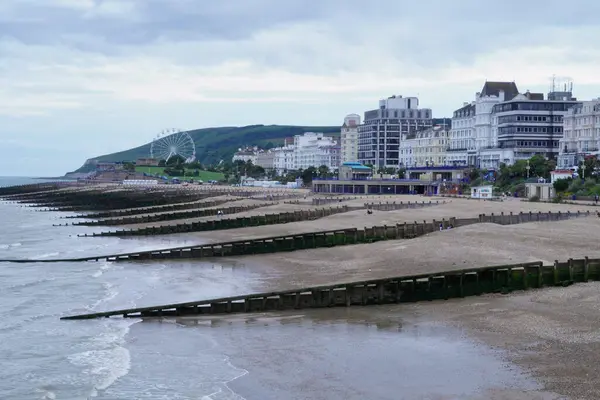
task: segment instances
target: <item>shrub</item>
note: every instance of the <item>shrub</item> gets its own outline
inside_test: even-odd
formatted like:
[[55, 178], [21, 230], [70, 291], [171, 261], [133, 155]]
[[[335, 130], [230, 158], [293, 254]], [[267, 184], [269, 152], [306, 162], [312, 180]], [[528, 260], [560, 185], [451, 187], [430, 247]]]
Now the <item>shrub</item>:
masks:
[[557, 179], [553, 184], [553, 186], [556, 192], [565, 192], [569, 187], [571, 183], [572, 179], [568, 178], [569, 179]]
[[536, 195], [535, 195], [529, 198], [530, 203], [531, 202], [538, 202], [540, 201], [540, 197]]

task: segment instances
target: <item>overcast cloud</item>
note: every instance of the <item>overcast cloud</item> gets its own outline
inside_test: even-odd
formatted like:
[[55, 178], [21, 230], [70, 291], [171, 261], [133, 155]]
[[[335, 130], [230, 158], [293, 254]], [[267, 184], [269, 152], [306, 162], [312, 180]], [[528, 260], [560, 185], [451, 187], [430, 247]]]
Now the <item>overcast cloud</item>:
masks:
[[376, 108], [378, 99], [394, 94], [419, 95], [421, 106], [433, 108], [434, 116], [444, 117], [473, 97], [486, 80], [515, 80], [521, 90], [549, 91], [551, 75], [573, 79], [575, 95], [585, 100], [600, 96], [600, 23], [600, 2], [590, 0], [542, 1], [423, 0], [417, 3], [400, 0], [361, 1], [353, 0], [0, 0], [0, 175], [52, 175], [75, 169], [87, 158], [143, 144], [165, 128], [189, 129], [225, 125], [273, 124], [338, 125], [346, 114]]

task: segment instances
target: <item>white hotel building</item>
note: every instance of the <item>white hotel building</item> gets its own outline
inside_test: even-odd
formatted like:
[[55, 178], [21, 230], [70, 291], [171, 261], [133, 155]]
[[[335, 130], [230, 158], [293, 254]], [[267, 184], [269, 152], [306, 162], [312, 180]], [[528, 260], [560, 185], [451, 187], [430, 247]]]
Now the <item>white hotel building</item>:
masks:
[[549, 93], [545, 99], [543, 93], [527, 93], [519, 94], [515, 82], [486, 82], [481, 92], [477, 93], [475, 101], [462, 107], [454, 112], [447, 159], [449, 165], [463, 165], [486, 169], [496, 169], [503, 163], [511, 166], [515, 161], [528, 159], [534, 155], [539, 154], [549, 158], [555, 158], [559, 151], [559, 143], [563, 134], [563, 118], [570, 108], [579, 104], [570, 91], [559, 92], [555, 91]]
[[568, 110], [563, 119], [563, 136], [559, 143], [559, 154], [556, 168], [565, 169], [577, 167], [584, 157], [590, 155], [598, 155], [600, 147], [600, 98], [589, 101], [587, 101]]
[[264, 151], [258, 152], [257, 157], [256, 164], [268, 171], [275, 170], [278, 175], [282, 175], [289, 171], [313, 167], [317, 168], [324, 165], [328, 167], [332, 171], [338, 168], [340, 164], [340, 145], [335, 141], [333, 137], [326, 136], [322, 133], [307, 132], [302, 135], [296, 135], [290, 142], [286, 139], [284, 146], [279, 147]]
[[479, 166], [480, 157], [487, 159], [505, 159], [502, 151], [489, 151], [498, 146], [498, 141], [493, 128], [493, 107], [497, 104], [513, 98], [518, 94], [518, 88], [514, 82], [485, 82], [481, 92], [476, 93], [474, 102], [464, 103], [462, 107], [454, 112], [452, 120], [452, 128], [450, 132], [447, 161], [449, 165], [458, 165]]
[[326, 136], [322, 133], [307, 132], [302, 135], [294, 135], [294, 169], [306, 169], [312, 166], [317, 168], [323, 165], [327, 166], [331, 170], [337, 169], [340, 164], [340, 146], [332, 137]]

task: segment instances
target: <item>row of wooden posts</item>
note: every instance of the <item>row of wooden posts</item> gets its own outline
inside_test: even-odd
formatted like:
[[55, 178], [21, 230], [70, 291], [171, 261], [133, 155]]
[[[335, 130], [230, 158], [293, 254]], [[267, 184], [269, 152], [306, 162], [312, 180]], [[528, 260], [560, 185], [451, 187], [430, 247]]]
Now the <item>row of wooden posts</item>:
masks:
[[488, 293], [506, 293], [516, 290], [537, 289], [552, 286], [566, 286], [574, 283], [600, 280], [600, 259], [585, 258], [573, 259], [548, 265], [540, 261], [517, 264], [417, 274], [323, 286], [318, 286], [197, 301], [68, 316], [60, 318], [64, 320], [90, 319], [117, 316], [128, 318], [174, 317], [259, 312], [272, 312], [313, 308], [363, 306], [422, 301], [429, 301], [480, 295]]
[[236, 200], [238, 198], [234, 197], [229, 199], [213, 200], [203, 200], [162, 205], [158, 206], [134, 208], [125, 210], [117, 210], [86, 214], [80, 214], [72, 216], [68, 216], [62, 217], [68, 219], [90, 219], [94, 220], [101, 219], [125, 217], [154, 213], [184, 210], [215, 206]]
[[90, 236], [137, 236], [158, 235], [178, 233], [210, 231], [279, 224], [319, 219], [328, 216], [349, 211], [347, 206], [334, 207], [312, 210], [303, 210], [288, 212], [248, 216], [233, 218], [222, 218], [206, 221], [202, 221], [172, 225], [162, 225], [136, 229], [112, 231], [80, 235], [85, 237]]
[[[163, 225], [127, 230], [109, 231], [97, 233], [80, 235], [85, 237], [90, 236], [136, 236], [159, 235], [178, 233], [208, 231], [279, 224], [313, 220], [362, 208], [384, 210], [388, 211], [437, 205], [445, 202], [433, 201], [412, 202], [377, 203], [366, 203], [362, 206], [352, 207], [346, 205], [313, 210], [299, 210], [295, 211], [233, 218], [221, 218], [209, 221], [203, 221], [170, 225]], [[209, 215], [216, 215], [217, 209], [210, 210], [198, 210], [188, 213], [185, 217], [186, 212], [143, 217], [150, 222], [154, 222], [171, 219], [173, 215], [179, 214], [175, 219], [184, 218], [193, 218], [193, 214], [198, 216], [205, 211]], [[272, 203], [264, 205], [249, 206], [247, 210], [242, 207], [234, 207], [227, 210], [226, 214], [231, 214], [250, 210], [248, 209], [263, 207]], [[123, 224], [140, 223], [140, 219], [133, 219], [125, 218]], [[105, 220], [90, 225], [112, 225]], [[120, 225], [119, 222], [113, 225]], [[139, 222], [129, 222], [135, 220]], [[85, 225], [89, 223], [79, 223]]]
[[589, 211], [573, 213], [529, 213], [489, 215], [482, 214], [475, 218], [456, 218], [408, 223], [360, 228], [350, 228], [292, 234], [207, 244], [119, 254], [66, 259], [47, 259], [33, 260], [5, 259], [0, 262], [67, 262], [98, 261], [102, 260], [113, 261], [161, 260], [168, 259], [192, 259], [263, 254], [348, 245], [373, 242], [385, 240], [410, 239], [451, 227], [459, 227], [479, 223], [494, 223], [503, 225], [542, 221], [556, 221], [590, 215]]
[[73, 225], [96, 226], [110, 226], [125, 225], [147, 223], [184, 219], [199, 218], [218, 215], [220, 212], [225, 215], [249, 211], [255, 209], [274, 205], [278, 203], [266, 203], [262, 204], [258, 204], [234, 206], [219, 208], [197, 208], [195, 209], [144, 215], [140, 216], [134, 216], [118, 218], [105, 219], [94, 221], [84, 221], [72, 224]]

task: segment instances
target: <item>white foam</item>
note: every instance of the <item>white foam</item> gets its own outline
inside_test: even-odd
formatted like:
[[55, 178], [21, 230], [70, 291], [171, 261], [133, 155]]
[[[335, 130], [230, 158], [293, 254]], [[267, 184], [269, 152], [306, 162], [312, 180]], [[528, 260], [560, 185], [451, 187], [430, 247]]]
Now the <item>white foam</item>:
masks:
[[[90, 346], [94, 349], [70, 355], [68, 359], [73, 364], [83, 368], [83, 373], [92, 377], [93, 388], [89, 397], [97, 397], [99, 391], [105, 390], [113, 384], [120, 378], [128, 374], [131, 366], [130, 352], [125, 347], [125, 338], [131, 326], [140, 321], [131, 319], [106, 319], [101, 321], [100, 333], [91, 339]], [[116, 287], [109, 282], [103, 283], [105, 296], [87, 308], [95, 311], [98, 306], [115, 298], [119, 293]], [[100, 274], [112, 267], [111, 263], [106, 262], [99, 269]]]
[[43, 259], [45, 258], [58, 256], [61, 253], [57, 252], [53, 252], [51, 253], [47, 253], [31, 258], [34, 259]]
[[92, 277], [97, 278], [103, 275], [104, 272], [111, 268], [112, 264], [108, 262], [104, 262], [102, 266], [99, 268], [100, 269], [93, 274], [92, 273]]
[[40, 399], [43, 400], [55, 400], [56, 398], [56, 394], [53, 392], [49, 390], [41, 388], [40, 388], [36, 390], [38, 393], [41, 393], [41, 395]]
[[22, 245], [22, 243], [18, 242], [17, 243], [7, 244], [0, 244], [0, 249], [4, 250], [9, 249], [14, 247], [18, 247]]
[[92, 376], [94, 389], [92, 395], [97, 395], [97, 390], [105, 390], [118, 380], [129, 372], [131, 364], [130, 355], [129, 351], [125, 347], [117, 346], [111, 349], [101, 350], [92, 350], [74, 354], [67, 357], [71, 363], [84, 369], [83, 373]]

